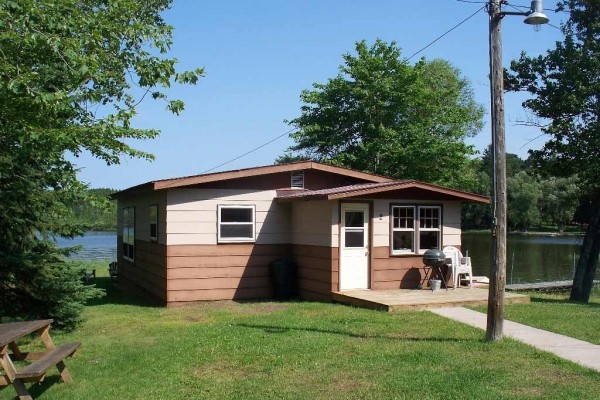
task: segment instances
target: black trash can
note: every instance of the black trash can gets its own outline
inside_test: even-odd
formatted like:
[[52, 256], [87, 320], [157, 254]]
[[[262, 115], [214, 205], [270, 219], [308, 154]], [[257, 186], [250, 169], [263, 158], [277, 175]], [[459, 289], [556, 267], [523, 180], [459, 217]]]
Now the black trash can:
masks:
[[280, 300], [290, 300], [296, 293], [296, 266], [293, 262], [285, 260], [278, 260], [271, 263], [271, 273], [275, 299]]

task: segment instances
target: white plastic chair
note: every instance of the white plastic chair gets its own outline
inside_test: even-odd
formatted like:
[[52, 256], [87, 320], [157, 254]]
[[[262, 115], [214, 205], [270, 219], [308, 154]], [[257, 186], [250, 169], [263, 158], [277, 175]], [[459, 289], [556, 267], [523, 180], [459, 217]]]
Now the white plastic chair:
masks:
[[469, 280], [469, 288], [473, 287], [472, 286], [472, 279], [473, 275], [470, 257], [464, 257], [460, 250], [453, 246], [447, 246], [443, 248], [444, 255], [451, 260], [450, 266], [452, 270], [453, 284], [454, 290], [458, 287], [460, 280], [460, 275], [467, 275]]

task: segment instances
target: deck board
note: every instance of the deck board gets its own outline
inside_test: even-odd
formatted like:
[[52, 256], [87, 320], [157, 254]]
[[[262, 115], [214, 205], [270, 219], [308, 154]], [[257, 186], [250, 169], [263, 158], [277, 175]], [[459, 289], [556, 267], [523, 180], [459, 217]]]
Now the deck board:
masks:
[[[444, 307], [470, 306], [487, 305], [488, 297], [488, 290], [480, 288], [460, 288], [440, 291], [399, 289], [387, 290], [354, 290], [331, 293], [334, 301], [355, 306], [392, 312], [406, 310], [419, 310]], [[530, 301], [529, 296], [512, 293], [505, 293], [505, 303], [526, 303]]]

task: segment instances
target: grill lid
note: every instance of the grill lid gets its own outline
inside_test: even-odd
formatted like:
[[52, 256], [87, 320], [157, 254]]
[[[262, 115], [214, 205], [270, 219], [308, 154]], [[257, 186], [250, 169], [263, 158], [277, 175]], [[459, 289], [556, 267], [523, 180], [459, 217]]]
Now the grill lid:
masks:
[[424, 253], [423, 258], [423, 263], [427, 266], [443, 266], [446, 262], [446, 256], [441, 250], [437, 249], [429, 249]]

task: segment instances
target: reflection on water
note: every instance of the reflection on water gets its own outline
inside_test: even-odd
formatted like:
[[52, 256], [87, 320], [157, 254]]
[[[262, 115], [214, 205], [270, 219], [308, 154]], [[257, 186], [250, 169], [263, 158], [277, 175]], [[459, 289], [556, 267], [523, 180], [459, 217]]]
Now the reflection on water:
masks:
[[76, 253], [72, 254], [70, 258], [82, 260], [117, 260], [117, 237], [115, 232], [87, 232], [84, 236], [71, 239], [57, 238], [56, 242], [59, 247], [82, 246], [81, 250]]
[[[507, 283], [518, 283], [542, 281], [568, 280], [572, 279], [575, 265], [579, 257], [580, 246], [583, 240], [583, 236], [554, 236], [509, 234], [507, 240]], [[474, 275], [481, 275], [490, 276], [489, 269], [492, 262], [492, 248], [491, 235], [487, 233], [462, 233], [462, 245], [463, 253], [468, 252], [472, 259]]]

